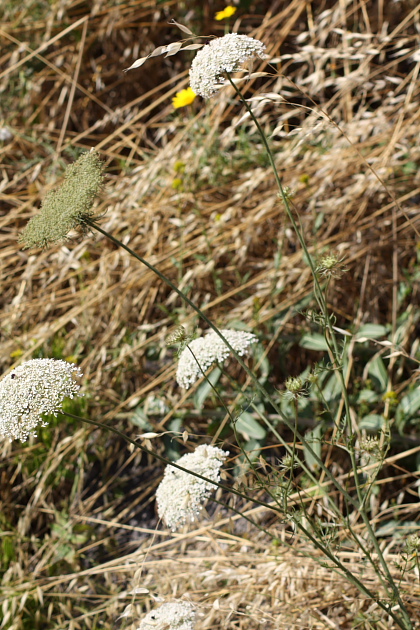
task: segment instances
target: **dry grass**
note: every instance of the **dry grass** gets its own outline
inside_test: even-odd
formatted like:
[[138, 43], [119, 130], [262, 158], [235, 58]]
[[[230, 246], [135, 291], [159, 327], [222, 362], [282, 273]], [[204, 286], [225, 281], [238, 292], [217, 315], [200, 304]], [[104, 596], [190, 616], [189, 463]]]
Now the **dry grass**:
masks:
[[[180, 286], [217, 324], [226, 327], [240, 321], [259, 334], [272, 365], [271, 384], [280, 389], [287, 373], [279, 360], [282, 338], [297, 341], [304, 324], [297, 312], [312, 293], [311, 277], [284, 213], [257, 134], [228, 88], [212, 101], [173, 113], [170, 97], [188, 84], [186, 57], [157, 58], [125, 76], [121, 70], [158, 45], [177, 39], [180, 33], [166, 22], [171, 16], [181, 22], [190, 8], [189, 26], [198, 32], [222, 34], [224, 26], [212, 20], [216, 7], [210, 2], [181, 4], [138, 0], [124, 4], [97, 2], [89, 9], [77, 0], [4, 2], [0, 34], [0, 127], [7, 125], [14, 137], [0, 144], [1, 272], [1, 364], [4, 371], [16, 361], [37, 356], [73, 357], [86, 375], [87, 408], [91, 417], [119, 424], [127, 433], [134, 408], [152, 393], [167, 405], [168, 414], [153, 419], [156, 428], [166, 427], [180, 410], [189, 432], [206, 435], [208, 420], [194, 411], [175, 385], [173, 353], [165, 348], [166, 331], [179, 322], [192, 329], [200, 323], [156, 277], [100, 237], [79, 239], [43, 252], [20, 251], [16, 236], [69, 162], [83, 148], [95, 146], [107, 162], [107, 186], [98, 205], [104, 227], [140, 253]], [[127, 591], [141, 585], [168, 599], [187, 593], [204, 607], [201, 628], [392, 628], [390, 621], [332, 573], [296, 552], [307, 551], [307, 542], [296, 537], [291, 551], [284, 528], [264, 514], [261, 521], [278, 530], [279, 546], [274, 548], [261, 534], [220, 513], [217, 520], [179, 536], [156, 530], [152, 498], [161, 471], [115, 440], [88, 428], [56, 423], [31, 444], [2, 444], [1, 521], [4, 559], [11, 560], [3, 579], [4, 628], [112, 628], [132, 598]], [[374, 322], [402, 328], [400, 349], [414, 359], [418, 348], [419, 144], [419, 62], [410, 58], [419, 48], [419, 3], [279, 0], [238, 11], [237, 28], [266, 42], [272, 65], [253, 68], [271, 73], [242, 84], [248, 97], [275, 92], [283, 98], [253, 101], [265, 129], [270, 133], [283, 183], [295, 192], [293, 200], [314, 256], [332, 248], [345, 257], [348, 272], [328, 295], [341, 328]], [[418, 491], [410, 463], [391, 460], [377, 505], [378, 519], [418, 521]], [[290, 342], [289, 373], [298, 374], [313, 356]], [[404, 391], [414, 378], [391, 360], [389, 372], [392, 388]], [[408, 606], [420, 628], [418, 582], [407, 575]], [[372, 585], [374, 578], [354, 553], [343, 551], [345, 560]], [[383, 539], [394, 575], [400, 539], [392, 535]], [[412, 433], [402, 445], [414, 457], [420, 448]], [[51, 528], [63, 518], [63, 530]]]

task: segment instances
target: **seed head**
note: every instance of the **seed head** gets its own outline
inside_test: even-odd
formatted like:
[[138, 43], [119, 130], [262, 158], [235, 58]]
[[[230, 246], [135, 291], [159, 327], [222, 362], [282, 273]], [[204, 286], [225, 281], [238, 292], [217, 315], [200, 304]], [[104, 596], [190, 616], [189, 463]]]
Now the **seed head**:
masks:
[[80, 387], [75, 380], [75, 377], [81, 378], [82, 374], [77, 366], [62, 360], [48, 359], [34, 359], [21, 364], [0, 381], [0, 435], [11, 439], [19, 439], [24, 442], [33, 433], [37, 426], [47, 426], [42, 414], [52, 414], [56, 416], [61, 409], [64, 399], [80, 396], [79, 391]]
[[265, 45], [260, 41], [247, 36], [231, 33], [213, 40], [199, 51], [191, 64], [190, 73], [190, 85], [194, 92], [207, 99], [226, 83], [226, 72], [233, 73], [242, 69], [244, 63], [257, 57], [264, 59]]
[[285, 385], [286, 390], [284, 396], [292, 400], [296, 400], [308, 394], [307, 389], [305, 382], [302, 378], [298, 377], [290, 377], [286, 380]]
[[[223, 363], [228, 357], [230, 353], [229, 349], [215, 332], [211, 331], [204, 336], [193, 340], [184, 348], [180, 354], [176, 377], [178, 384], [185, 389], [187, 389], [200, 378], [211, 365], [216, 362]], [[247, 354], [249, 346], [257, 341], [257, 337], [253, 334], [248, 332], [224, 329], [220, 331], [237, 353], [241, 356]]]
[[181, 325], [177, 327], [167, 336], [166, 341], [166, 345], [169, 346], [179, 343], [181, 343], [187, 339], [185, 328]]
[[368, 436], [361, 439], [360, 442], [360, 450], [370, 455], [375, 455], [379, 454], [381, 450], [380, 445], [380, 439], [375, 436]]
[[407, 552], [413, 554], [419, 555], [420, 553], [420, 536], [416, 534], [410, 534], [406, 539], [405, 544]]
[[[165, 473], [156, 493], [157, 506], [159, 517], [163, 519], [166, 525], [174, 531], [188, 521], [193, 522], [199, 514], [205, 501], [215, 489], [215, 485], [169, 465], [165, 468]], [[229, 453], [217, 447], [201, 445], [193, 452], [183, 456], [177, 461], [178, 465], [186, 469], [197, 473], [215, 482], [220, 481], [220, 469]]]
[[299, 464], [295, 460], [295, 458], [289, 453], [282, 457], [280, 464], [280, 467], [285, 470], [290, 470], [293, 468], [297, 468]]
[[320, 258], [315, 271], [321, 277], [329, 279], [329, 278], [333, 278], [340, 279], [347, 270], [344, 264], [344, 259], [339, 257], [336, 253], [332, 252]]
[[158, 608], [149, 612], [140, 623], [138, 630], [194, 630], [196, 615], [196, 606], [188, 601], [177, 601], [165, 603]]
[[103, 163], [100, 159], [98, 153], [93, 150], [82, 154], [75, 162], [67, 167], [62, 185], [58, 188], [48, 193], [43, 202], [39, 213], [31, 219], [22, 233], [19, 240], [25, 248], [38, 247], [46, 248], [52, 243], [57, 243], [67, 239], [70, 231], [75, 228], [79, 227], [86, 233], [85, 220], [93, 216], [92, 206], [95, 198], [101, 187], [103, 180]]

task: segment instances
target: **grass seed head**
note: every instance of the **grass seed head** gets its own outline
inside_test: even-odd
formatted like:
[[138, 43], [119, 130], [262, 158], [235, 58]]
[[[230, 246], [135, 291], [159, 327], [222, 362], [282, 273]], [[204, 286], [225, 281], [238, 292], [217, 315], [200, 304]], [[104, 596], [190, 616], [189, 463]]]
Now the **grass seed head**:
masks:
[[43, 202], [39, 213], [31, 219], [22, 233], [19, 240], [25, 248], [38, 247], [46, 248], [52, 243], [59, 243], [68, 238], [68, 233], [73, 229], [79, 227], [85, 232], [86, 228], [85, 220], [95, 215], [92, 209], [94, 200], [103, 183], [103, 164], [97, 152], [91, 151], [82, 154], [74, 163], [69, 165], [66, 170], [64, 181], [60, 187], [48, 193]]

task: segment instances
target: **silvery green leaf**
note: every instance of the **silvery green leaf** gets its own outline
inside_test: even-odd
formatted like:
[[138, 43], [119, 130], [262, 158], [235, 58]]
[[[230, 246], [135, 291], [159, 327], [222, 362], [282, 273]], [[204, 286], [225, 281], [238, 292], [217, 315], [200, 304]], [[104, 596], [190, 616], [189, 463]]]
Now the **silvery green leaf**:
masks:
[[388, 376], [386, 368], [382, 359], [379, 355], [370, 363], [368, 373], [370, 377], [377, 381], [380, 387], [381, 391], [385, 391], [387, 386]]
[[370, 414], [363, 417], [360, 421], [358, 425], [360, 429], [364, 429], [369, 431], [373, 431], [377, 432], [383, 428], [385, 420], [383, 416], [378, 414]]
[[355, 339], [360, 342], [364, 341], [368, 339], [376, 339], [383, 336], [387, 335], [388, 330], [385, 326], [378, 324], [367, 323], [360, 328], [357, 333]]
[[312, 350], [323, 351], [327, 351], [328, 347], [327, 343], [324, 337], [321, 334], [316, 333], [304, 335], [300, 341], [299, 345], [304, 348]]
[[256, 419], [248, 412], [244, 411], [239, 417], [236, 422], [236, 430], [242, 434], [247, 439], [254, 438], [258, 440], [265, 438], [266, 434], [266, 429], [260, 425]]
[[[318, 457], [321, 458], [321, 446], [322, 428], [319, 423], [314, 429], [310, 430], [305, 433], [305, 441], [311, 448]], [[313, 455], [305, 444], [304, 447], [304, 454], [305, 460], [309, 468], [313, 471], [318, 467], [317, 461]]]
[[197, 410], [201, 410], [205, 401], [209, 395], [213, 392], [213, 388], [217, 383], [221, 375], [222, 371], [220, 367], [215, 367], [212, 372], [208, 375], [206, 380], [198, 387], [194, 395], [194, 400], [195, 406]]

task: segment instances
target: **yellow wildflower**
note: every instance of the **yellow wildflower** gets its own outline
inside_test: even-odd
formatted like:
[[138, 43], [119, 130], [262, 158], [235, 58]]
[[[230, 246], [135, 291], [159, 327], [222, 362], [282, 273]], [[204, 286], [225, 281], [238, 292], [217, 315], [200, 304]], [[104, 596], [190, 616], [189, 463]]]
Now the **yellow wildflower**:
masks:
[[219, 21], [223, 20], [224, 19], [229, 18], [234, 15], [237, 10], [237, 8], [231, 5], [227, 5], [224, 10], [220, 11], [215, 14], [215, 19]]
[[173, 106], [175, 109], [179, 108], [184, 107], [190, 104], [194, 101], [196, 97], [196, 93], [192, 89], [191, 87], [186, 88], [176, 93], [172, 100]]

